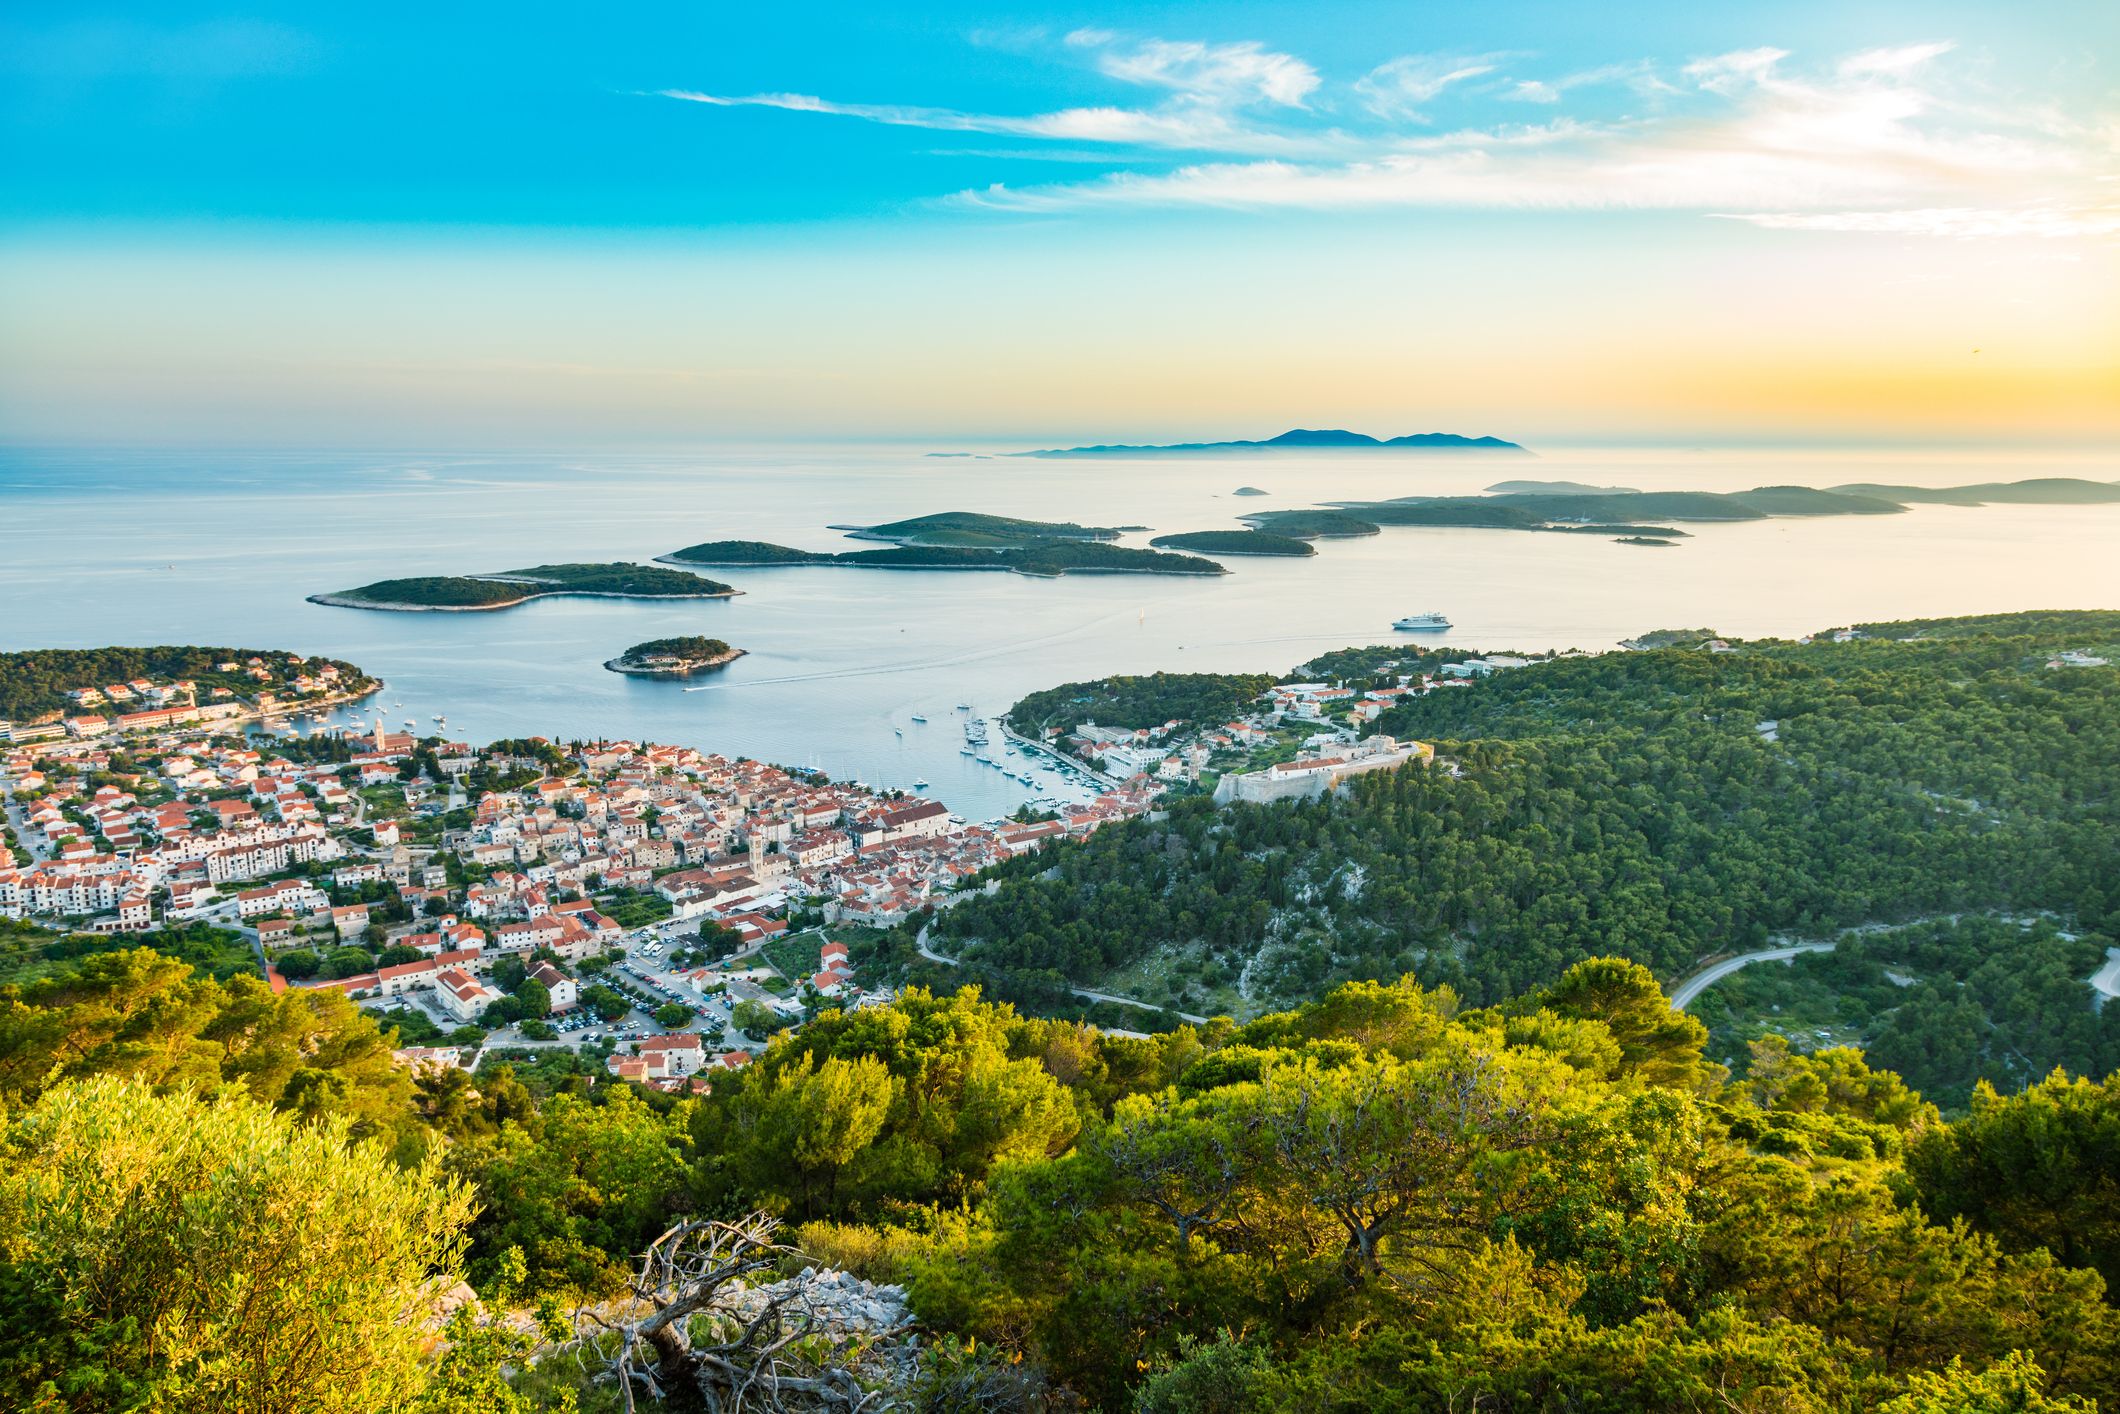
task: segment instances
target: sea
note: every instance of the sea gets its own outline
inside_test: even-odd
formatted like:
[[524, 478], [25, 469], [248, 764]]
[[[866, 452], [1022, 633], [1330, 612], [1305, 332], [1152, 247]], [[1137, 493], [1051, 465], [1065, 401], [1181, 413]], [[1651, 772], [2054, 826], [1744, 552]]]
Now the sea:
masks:
[[[1090, 788], [992, 748], [995, 766], [963, 753], [965, 720], [995, 717], [1027, 692], [1068, 681], [1162, 670], [1290, 670], [1325, 649], [1395, 641], [1394, 618], [1437, 610], [1455, 627], [1420, 639], [1485, 651], [1605, 648], [1655, 627], [1707, 627], [1729, 636], [1794, 636], [1855, 622], [2038, 608], [2120, 608], [2120, 506], [1915, 506], [1903, 514], [1696, 525], [1676, 549], [1619, 545], [1594, 536], [1390, 527], [1374, 538], [1320, 541], [1314, 559], [1233, 559], [1222, 578], [1081, 575], [1046, 581], [1005, 574], [794, 567], [708, 570], [744, 592], [731, 600], [667, 602], [558, 598], [491, 613], [386, 613], [315, 605], [304, 598], [388, 577], [498, 571], [557, 561], [643, 561], [702, 540], [757, 539], [823, 551], [860, 546], [832, 528], [954, 509], [1142, 528], [1127, 545], [1167, 532], [1236, 528], [1238, 514], [1348, 500], [1477, 492], [1502, 479], [1570, 480], [1603, 486], [1707, 490], [1870, 481], [1942, 486], [2058, 475], [2120, 480], [2120, 455], [1980, 451], [1542, 448], [1534, 458], [1317, 451], [1192, 458], [1030, 459], [980, 454], [934, 457], [917, 447], [828, 445], [583, 454], [499, 454], [0, 448], [0, 649], [170, 643], [282, 649], [347, 659], [385, 680], [385, 691], [339, 721], [384, 719], [474, 742], [523, 735], [668, 741], [934, 796], [968, 819], [996, 818], [1030, 800], [1079, 798]], [[601, 666], [632, 643], [683, 633], [723, 638], [747, 654], [713, 675], [680, 681], [621, 676]]]

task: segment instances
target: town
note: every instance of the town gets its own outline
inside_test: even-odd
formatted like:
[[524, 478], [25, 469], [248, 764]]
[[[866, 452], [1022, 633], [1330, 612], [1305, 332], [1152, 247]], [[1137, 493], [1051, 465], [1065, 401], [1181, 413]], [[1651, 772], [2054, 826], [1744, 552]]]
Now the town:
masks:
[[[858, 976], [863, 942], [965, 897], [994, 866], [1151, 810], [1173, 793], [1210, 793], [1218, 804], [1316, 797], [1358, 774], [1433, 758], [1433, 747], [1369, 732], [1377, 716], [1405, 697], [1466, 684], [1529, 660], [1504, 656], [1404, 663], [1372, 653], [1364, 688], [1326, 681], [1271, 684], [1225, 721], [1006, 730], [1006, 751], [1050, 755], [1098, 783], [1094, 798], [987, 823], [966, 822], [941, 802], [679, 746], [628, 741], [468, 743], [316, 718], [307, 736], [277, 712], [260, 732], [234, 730], [256, 702], [198, 705], [195, 684], [139, 682], [66, 691], [80, 709], [136, 699], [158, 705], [110, 718], [78, 714], [18, 736], [0, 762], [10, 861], [0, 867], [0, 916], [90, 936], [189, 928], [218, 930], [274, 989], [336, 989], [399, 1029], [403, 1065], [476, 1067], [484, 1054], [562, 1050], [601, 1061], [611, 1076], [673, 1090], [701, 1086], [714, 1069], [744, 1065], [772, 1033], [829, 1007], [854, 1008], [890, 1000], [887, 980]], [[336, 668], [291, 680], [293, 692], [331, 693]]]
[[857, 980], [845, 939], [942, 906], [991, 865], [1150, 809], [1158, 788], [1145, 781], [1114, 788], [1049, 820], [970, 824], [939, 803], [685, 748], [615, 740], [564, 747], [540, 739], [477, 746], [397, 732], [320, 726], [307, 735], [236, 734], [219, 718], [188, 714], [137, 725], [69, 722], [64, 735], [35, 732], [0, 756], [10, 861], [0, 868], [0, 915], [81, 934], [127, 934], [202, 925], [239, 935], [273, 988], [335, 988], [399, 1027], [406, 1065], [473, 1065], [486, 1047], [561, 1047], [605, 1056], [614, 1076], [679, 1089], [708, 1067], [742, 1065], [772, 1032], [824, 1004], [859, 1007], [891, 996]]

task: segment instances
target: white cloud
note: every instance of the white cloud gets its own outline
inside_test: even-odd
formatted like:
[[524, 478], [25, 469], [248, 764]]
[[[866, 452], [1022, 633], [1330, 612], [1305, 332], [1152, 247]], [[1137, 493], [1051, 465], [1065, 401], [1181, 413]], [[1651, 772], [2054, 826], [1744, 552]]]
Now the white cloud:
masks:
[[1168, 88], [1193, 101], [1220, 104], [1262, 100], [1283, 106], [1300, 107], [1321, 81], [1312, 66], [1288, 54], [1269, 51], [1255, 41], [1215, 44], [1192, 41], [1148, 40], [1127, 51], [1109, 47], [1098, 57], [1101, 72], [1123, 81]]
[[1623, 85], [1642, 95], [1675, 94], [1678, 90], [1657, 76], [1653, 65], [1645, 60], [1599, 66], [1551, 79], [1518, 79], [1495, 95], [1504, 100], [1549, 105], [1559, 103], [1566, 93], [1580, 88], [1611, 84]]
[[[918, 128], [1109, 146], [1112, 169], [1086, 181], [960, 192], [962, 203], [1029, 211], [1146, 204], [1332, 210], [1388, 207], [1690, 211], [1774, 229], [1950, 236], [2103, 236], [2115, 233], [2116, 125], [2112, 115], [2062, 113], [2046, 98], [2020, 103], [1954, 87], [1938, 62], [1953, 51], [1948, 41], [1924, 42], [1798, 62], [1788, 50], [1765, 46], [1695, 59], [1667, 81], [1645, 60], [1536, 79], [1508, 75], [1509, 55], [1406, 56], [1374, 69], [1351, 86], [1373, 114], [1349, 131], [1325, 126], [1305, 106], [1323, 84], [1311, 65], [1258, 44], [1123, 40], [1105, 31], [1077, 31], [1066, 39], [1110, 77], [1169, 93], [1151, 106], [1091, 106], [1013, 116], [908, 105], [843, 103], [803, 94], [716, 95], [671, 90], [665, 96], [719, 106], [761, 106]], [[1424, 131], [1418, 105], [1466, 84], [1482, 98], [1556, 105], [1574, 88], [1620, 84], [1651, 101], [1626, 121], [1556, 121]], [[1122, 161], [1155, 162], [1172, 151], [1213, 156], [1172, 169], [1121, 171]]]
[[1873, 49], [1860, 52], [1843, 60], [1838, 71], [1847, 76], [1907, 73], [1955, 49], [1955, 42], [1943, 41]]
[[907, 105], [842, 103], [811, 95], [790, 93], [732, 96], [685, 90], [662, 90], [657, 96], [717, 107], [760, 107], [849, 118], [890, 126], [1200, 151], [1319, 154], [1327, 149], [1327, 141], [1241, 129], [1215, 109], [1190, 105], [1173, 109], [1138, 110], [1114, 107], [1076, 108], [1022, 116], [982, 114]]
[[1419, 120], [1419, 109], [1450, 86], [1495, 72], [1498, 55], [1474, 56], [1413, 55], [1397, 58], [1370, 71], [1353, 85], [1371, 111], [1383, 117]]

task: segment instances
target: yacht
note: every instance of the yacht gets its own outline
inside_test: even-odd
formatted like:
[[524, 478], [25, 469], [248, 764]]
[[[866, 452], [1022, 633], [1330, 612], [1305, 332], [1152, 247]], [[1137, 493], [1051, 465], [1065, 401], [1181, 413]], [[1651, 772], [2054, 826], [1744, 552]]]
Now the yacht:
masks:
[[917, 778], [913, 783], [913, 789], [924, 789], [928, 787], [929, 783], [923, 778]]
[[1429, 612], [1406, 616], [1395, 621], [1393, 625], [1394, 630], [1407, 631], [1446, 630], [1452, 627], [1450, 620], [1443, 614], [1435, 612]]
[[926, 725], [928, 719], [925, 715], [916, 713], [912, 715], [910, 719], [913, 723]]

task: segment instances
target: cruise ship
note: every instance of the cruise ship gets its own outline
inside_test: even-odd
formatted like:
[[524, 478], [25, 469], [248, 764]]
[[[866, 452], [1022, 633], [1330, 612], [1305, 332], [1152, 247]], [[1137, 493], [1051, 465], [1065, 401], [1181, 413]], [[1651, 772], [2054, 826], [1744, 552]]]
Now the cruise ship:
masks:
[[1435, 612], [1429, 612], [1407, 616], [1394, 621], [1393, 629], [1403, 631], [1446, 630], [1453, 626], [1445, 615]]

